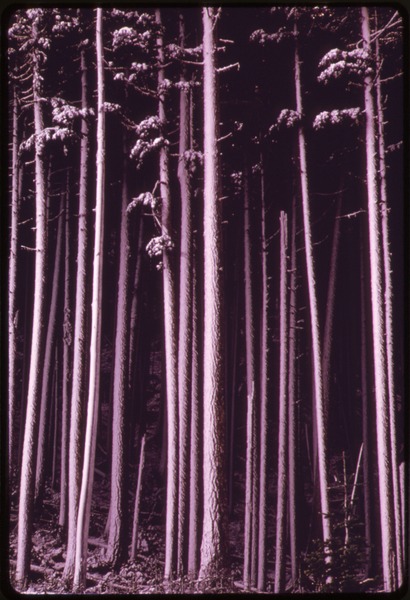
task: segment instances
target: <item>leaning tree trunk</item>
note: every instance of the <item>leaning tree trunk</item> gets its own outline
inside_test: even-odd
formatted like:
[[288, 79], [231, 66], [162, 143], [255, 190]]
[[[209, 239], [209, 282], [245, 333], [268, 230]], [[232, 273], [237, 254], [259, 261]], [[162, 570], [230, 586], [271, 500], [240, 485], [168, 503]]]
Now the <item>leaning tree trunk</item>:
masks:
[[[305, 245], [305, 251], [308, 285], [308, 290], [311, 324], [312, 347], [313, 355], [313, 372], [314, 398], [317, 438], [319, 481], [323, 537], [323, 541], [327, 550], [325, 554], [327, 563], [331, 562], [330, 547], [332, 540], [328, 491], [327, 462], [326, 436], [324, 415], [325, 415], [324, 405], [319, 319], [317, 301], [317, 291], [313, 253], [310, 208], [306, 153], [306, 144], [303, 124], [300, 122], [298, 128], [298, 134], [302, 203], [303, 221]], [[295, 71], [296, 109], [300, 119], [303, 119], [303, 111], [300, 66], [298, 43], [298, 31], [296, 21], [294, 25], [295, 47]]]
[[[42, 91], [39, 56], [35, 50], [33, 56], [33, 90], [34, 124], [36, 140], [35, 145], [35, 195], [36, 209], [35, 232], [35, 268], [33, 321], [29, 376], [21, 471], [18, 519], [17, 561], [15, 578], [18, 586], [22, 589], [26, 588], [30, 565], [31, 537], [32, 530], [35, 475], [36, 449], [38, 426], [38, 418], [41, 396], [42, 365], [45, 343], [44, 333], [46, 318], [45, 292], [48, 280], [47, 275], [47, 211], [46, 188], [44, 165], [44, 146], [40, 141], [40, 137], [43, 130]], [[35, 41], [38, 36], [38, 26], [35, 20], [32, 26], [32, 37]]]
[[[381, 238], [380, 234], [379, 199], [377, 182], [375, 116], [373, 94], [373, 83], [371, 75], [366, 75], [364, 79], [364, 96], [366, 127], [366, 153], [369, 237], [372, 321], [376, 411], [376, 424], [381, 532], [384, 591], [391, 592], [397, 584], [397, 565], [396, 546], [394, 538], [394, 506], [392, 492], [392, 462], [390, 442], [390, 417], [386, 373], [387, 369], [384, 318], [384, 310]], [[367, 7], [361, 7], [363, 48], [370, 51], [370, 34], [369, 13]]]
[[96, 15], [97, 90], [98, 102], [97, 137], [97, 149], [96, 164], [97, 168], [96, 185], [95, 226], [92, 291], [91, 320], [90, 361], [89, 386], [86, 428], [84, 448], [84, 455], [77, 521], [75, 560], [73, 588], [75, 592], [81, 591], [85, 586], [89, 527], [97, 432], [98, 408], [100, 381], [101, 335], [102, 285], [103, 262], [104, 218], [104, 184], [105, 162], [105, 113], [104, 103], [105, 97], [103, 39], [102, 33], [103, 21], [102, 8], [96, 8]]
[[[380, 195], [381, 219], [381, 229], [383, 252], [384, 284], [385, 328], [388, 396], [389, 402], [389, 412], [393, 497], [395, 524], [395, 536], [397, 563], [398, 588], [403, 581], [404, 557], [404, 540], [402, 534], [400, 490], [397, 441], [396, 406], [396, 395], [394, 375], [393, 300], [392, 265], [390, 249], [389, 216], [389, 210], [387, 200], [386, 162], [385, 155], [384, 126], [380, 72], [376, 80], [376, 93], [378, 136]], [[379, 38], [376, 38], [376, 63], [380, 68]]]
[[[86, 353], [87, 331], [86, 327], [87, 305], [87, 284], [88, 272], [87, 263], [88, 241], [89, 237], [87, 212], [88, 208], [88, 170], [90, 135], [88, 122], [86, 117], [82, 119], [81, 129], [79, 194], [77, 247], [77, 263], [73, 352], [72, 388], [71, 392], [68, 471], [68, 529], [66, 559], [64, 571], [64, 577], [68, 579], [73, 578], [75, 557], [77, 516], [81, 476], [82, 444], [82, 415], [85, 402], [86, 386]], [[84, 48], [80, 56], [81, 80], [81, 105], [83, 110], [88, 109], [87, 92], [87, 68]]]
[[13, 91], [13, 103], [12, 112], [13, 116], [12, 129], [12, 170], [11, 193], [11, 223], [9, 267], [8, 292], [8, 410], [8, 455], [9, 475], [10, 483], [15, 463], [15, 454], [14, 450], [15, 442], [14, 436], [16, 429], [15, 423], [16, 403], [17, 343], [18, 314], [17, 307], [17, 283], [19, 232], [18, 225], [20, 210], [19, 187], [19, 170], [20, 172], [18, 125], [18, 99], [15, 85]]
[[52, 379], [54, 351], [55, 338], [56, 334], [57, 314], [60, 280], [61, 282], [61, 269], [63, 242], [64, 210], [64, 196], [62, 194], [59, 209], [57, 235], [54, 259], [51, 300], [50, 301], [44, 358], [42, 368], [42, 383], [37, 451], [35, 489], [35, 502], [41, 504], [45, 478], [47, 443], [47, 429], [49, 418], [49, 411], [52, 400]]
[[279, 355], [279, 417], [278, 450], [277, 493], [276, 532], [275, 579], [274, 593], [284, 593], [285, 582], [286, 532], [285, 528], [286, 520], [287, 461], [288, 393], [287, 387], [288, 367], [288, 339], [289, 335], [288, 324], [288, 272], [287, 259], [288, 237], [287, 214], [281, 210], [280, 219], [280, 322], [279, 342], [280, 346]]
[[120, 248], [117, 305], [114, 369], [112, 399], [113, 406], [112, 425], [111, 495], [110, 500], [108, 545], [106, 555], [106, 560], [116, 567], [126, 555], [127, 543], [127, 499], [125, 486], [126, 476], [126, 436], [127, 432], [126, 421], [126, 404], [128, 392], [129, 332], [129, 255], [130, 251], [127, 206], [128, 200], [127, 165], [127, 148], [124, 140], [124, 156], [122, 190], [120, 233]]
[[203, 393], [203, 429], [204, 433], [203, 446], [203, 503], [203, 526], [199, 577], [211, 576], [225, 563], [227, 532], [227, 500], [225, 474], [225, 424], [222, 355], [222, 305], [221, 250], [222, 246], [219, 192], [218, 139], [218, 115], [216, 97], [216, 67], [215, 63], [216, 45], [215, 39], [216, 11], [211, 7], [204, 7], [202, 11], [203, 21], [204, 89], [204, 300]]
[[[179, 152], [178, 175], [181, 197], [180, 277], [179, 312], [178, 383], [179, 433], [179, 464], [178, 509], [177, 571], [178, 575], [183, 575], [185, 566], [187, 517], [189, 490], [188, 486], [189, 470], [189, 430], [190, 408], [191, 366], [192, 349], [191, 345], [192, 279], [192, 238], [191, 195], [186, 153], [189, 148], [190, 120], [189, 85], [183, 69], [180, 78], [181, 87], [180, 92]], [[184, 47], [185, 31], [183, 16], [180, 14], [180, 46]]]
[[[165, 248], [163, 252], [163, 279], [165, 354], [167, 413], [168, 424], [167, 431], [167, 485], [166, 518], [165, 563], [164, 575], [165, 579], [170, 579], [175, 569], [175, 548], [177, 537], [178, 481], [178, 399], [177, 354], [177, 333], [175, 287], [175, 275], [169, 250]], [[164, 145], [160, 150], [159, 168], [160, 188], [162, 204], [161, 221], [162, 235], [172, 238], [171, 205], [169, 178], [169, 155], [168, 148]], [[165, 61], [162, 35], [159, 35], [157, 42], [159, 67], [158, 74], [158, 88], [161, 89], [165, 78], [163, 65]], [[163, 91], [159, 96], [158, 116], [163, 130], [166, 124], [165, 101]], [[160, 10], [156, 9], [156, 22], [161, 26], [161, 17]]]

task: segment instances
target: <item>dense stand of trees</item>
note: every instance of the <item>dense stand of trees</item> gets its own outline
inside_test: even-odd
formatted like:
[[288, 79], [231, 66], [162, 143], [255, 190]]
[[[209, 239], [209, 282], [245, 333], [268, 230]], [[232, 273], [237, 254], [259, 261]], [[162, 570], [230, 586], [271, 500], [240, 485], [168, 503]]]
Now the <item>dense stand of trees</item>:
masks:
[[138, 564], [151, 533], [165, 588], [179, 591], [194, 581], [200, 590], [315, 591], [395, 590], [406, 581], [405, 461], [403, 423], [403, 356], [402, 17], [394, 7], [275, 7], [203, 7], [127, 9], [20, 8], [11, 12], [8, 31], [9, 123], [9, 362], [8, 443], [10, 507], [11, 582], [21, 591], [32, 585], [34, 535], [51, 503], [63, 559], [60, 590], [82, 592], [87, 590], [91, 547], [100, 547], [100, 563], [118, 573], [125, 563]]

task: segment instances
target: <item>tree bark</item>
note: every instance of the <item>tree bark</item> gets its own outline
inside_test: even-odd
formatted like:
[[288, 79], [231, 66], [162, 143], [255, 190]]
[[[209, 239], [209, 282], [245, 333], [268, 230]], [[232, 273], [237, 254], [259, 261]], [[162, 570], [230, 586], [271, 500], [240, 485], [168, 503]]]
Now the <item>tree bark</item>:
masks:
[[[41, 398], [41, 387], [42, 365], [45, 343], [44, 331], [46, 318], [45, 294], [47, 282], [47, 210], [46, 187], [44, 167], [44, 147], [40, 142], [40, 135], [44, 128], [42, 107], [41, 103], [42, 91], [39, 57], [34, 49], [33, 56], [33, 77], [34, 125], [36, 137], [35, 150], [35, 193], [36, 197], [35, 264], [33, 319], [29, 377], [22, 458], [19, 503], [16, 578], [17, 585], [24, 590], [27, 585], [27, 579], [29, 575], [33, 511], [37, 434], [38, 430], [38, 416]], [[37, 20], [32, 23], [32, 39], [36, 40], [39, 34]]]
[[105, 163], [105, 111], [104, 107], [105, 95], [104, 72], [103, 31], [103, 8], [96, 8], [97, 93], [98, 101], [97, 136], [97, 150], [96, 163], [97, 169], [96, 184], [95, 229], [93, 268], [91, 317], [90, 366], [84, 455], [78, 511], [76, 537], [75, 565], [74, 570], [73, 591], [78, 592], [85, 588], [89, 527], [96, 444], [100, 379], [101, 339], [102, 279], [104, 226], [104, 185]]
[[[381, 530], [384, 591], [388, 592], [393, 591], [397, 583], [397, 560], [394, 537], [394, 510], [392, 492], [392, 462], [390, 440], [390, 417], [386, 375], [387, 370], [384, 317], [384, 308], [382, 269], [382, 255], [380, 234], [379, 199], [377, 182], [375, 116], [373, 94], [373, 83], [371, 75], [366, 75], [364, 79], [364, 98], [366, 125], [366, 155], [368, 206], [369, 241], [373, 346], [376, 411], [376, 422]], [[370, 51], [370, 34], [369, 13], [367, 7], [361, 7], [363, 48]]]
[[[164, 576], [166, 580], [172, 578], [176, 565], [176, 555], [178, 500], [178, 458], [179, 454], [178, 443], [178, 385], [177, 362], [177, 332], [175, 286], [175, 274], [169, 250], [164, 249], [162, 258], [163, 262], [164, 321], [167, 412], [168, 425], [167, 430], [167, 485], [166, 518], [165, 567]], [[160, 148], [159, 166], [161, 199], [162, 203], [161, 221], [162, 235], [168, 235], [172, 240], [171, 202], [169, 182], [169, 154], [168, 149], [165, 145]], [[164, 55], [162, 35], [159, 35], [157, 41], [159, 67], [158, 74], [158, 86], [160, 90], [165, 78], [164, 71]], [[166, 123], [165, 101], [164, 93], [160, 91], [159, 98], [158, 115], [162, 128], [165, 129]], [[161, 25], [161, 14], [158, 8], [155, 13], [157, 24]]]
[[204, 7], [202, 11], [203, 23], [204, 91], [204, 302], [203, 391], [204, 403], [203, 428], [204, 432], [203, 447], [204, 507], [200, 567], [199, 578], [210, 576], [224, 564], [226, 557], [227, 523], [226, 524], [227, 500], [225, 472], [225, 417], [224, 410], [222, 328], [221, 318], [222, 314], [221, 244], [218, 151], [218, 115], [216, 97], [216, 70], [215, 57], [216, 51], [215, 32], [217, 13], [213, 7]]
[[135, 561], [137, 557], [138, 534], [139, 532], [139, 517], [141, 496], [142, 484], [142, 477], [144, 468], [145, 460], [145, 443], [146, 435], [144, 434], [141, 440], [140, 453], [138, 469], [137, 484], [135, 498], [133, 523], [132, 536], [130, 558], [131, 561]]

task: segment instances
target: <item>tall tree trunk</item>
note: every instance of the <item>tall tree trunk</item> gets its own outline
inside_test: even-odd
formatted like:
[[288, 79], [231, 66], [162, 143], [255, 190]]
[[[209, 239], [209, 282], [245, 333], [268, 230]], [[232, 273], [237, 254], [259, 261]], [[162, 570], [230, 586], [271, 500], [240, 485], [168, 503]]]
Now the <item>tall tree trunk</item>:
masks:
[[[392, 490], [392, 462], [390, 440], [390, 416], [386, 376], [386, 352], [384, 318], [384, 310], [381, 238], [380, 234], [379, 199], [377, 182], [375, 116], [373, 94], [373, 83], [371, 75], [366, 75], [364, 79], [364, 95], [366, 126], [366, 154], [368, 205], [369, 240], [371, 292], [373, 347], [375, 385], [376, 417], [380, 511], [384, 589], [387, 592], [393, 591], [397, 583], [397, 558], [395, 550], [396, 546], [394, 539], [394, 510]], [[370, 32], [369, 13], [367, 7], [362, 7], [361, 11], [362, 19], [363, 48], [370, 51]]]
[[42, 384], [40, 408], [40, 415], [38, 437], [35, 487], [35, 501], [41, 505], [45, 479], [46, 457], [47, 427], [49, 423], [49, 411], [53, 397], [51, 382], [53, 369], [54, 349], [56, 331], [58, 302], [62, 268], [61, 270], [63, 243], [64, 211], [65, 197], [61, 195], [58, 220], [52, 282], [52, 290], [49, 311], [45, 351], [42, 369]]
[[112, 400], [113, 406], [112, 435], [111, 487], [109, 533], [106, 557], [107, 561], [117, 566], [125, 556], [127, 545], [126, 541], [127, 521], [126, 470], [126, 436], [127, 432], [126, 421], [126, 407], [128, 394], [129, 328], [129, 256], [130, 250], [127, 206], [128, 202], [127, 159], [127, 149], [124, 139], [124, 154], [121, 209], [119, 272], [118, 281], [114, 370]]
[[256, 431], [255, 356], [254, 326], [253, 309], [253, 292], [251, 258], [251, 245], [249, 192], [249, 174], [248, 163], [245, 164], [243, 184], [244, 188], [244, 283], [245, 305], [245, 336], [246, 358], [247, 404], [246, 439], [246, 466], [244, 542], [244, 568], [243, 579], [245, 589], [249, 589], [252, 584], [252, 565], [254, 558], [254, 523], [256, 519], [254, 498], [257, 484], [255, 480], [256, 462], [255, 450], [256, 446]]
[[[306, 155], [306, 143], [303, 125], [301, 121], [298, 127], [298, 136], [303, 219], [306, 265], [307, 271], [313, 357], [313, 376], [315, 412], [317, 436], [319, 480], [323, 537], [324, 545], [330, 545], [332, 540], [328, 491], [327, 460], [326, 433], [325, 429], [323, 387], [321, 356], [319, 319], [317, 301], [317, 293], [311, 227], [310, 204]], [[303, 120], [303, 111], [299, 53], [298, 44], [298, 29], [295, 21], [294, 27], [295, 45], [295, 70], [296, 110]], [[326, 563], [331, 561], [330, 552], [326, 556]]]
[[[165, 567], [164, 576], [166, 580], [171, 578], [176, 566], [177, 517], [178, 501], [178, 401], [177, 350], [177, 333], [175, 287], [175, 276], [172, 262], [168, 249], [163, 250], [163, 283], [164, 305], [165, 351], [167, 412], [168, 425], [167, 430], [167, 485], [166, 518]], [[169, 180], [169, 154], [167, 146], [163, 146], [160, 150], [159, 169], [161, 198], [162, 202], [161, 221], [162, 235], [167, 235], [172, 239], [171, 202]], [[161, 89], [165, 78], [163, 65], [165, 61], [162, 35], [159, 35], [157, 40], [159, 68], [158, 73], [158, 88]], [[159, 96], [158, 114], [161, 125], [165, 130], [166, 122], [165, 99], [162, 91]], [[161, 25], [161, 14], [158, 8], [155, 13], [157, 25]]]
[[145, 460], [145, 443], [146, 435], [144, 434], [141, 439], [140, 454], [138, 468], [137, 484], [135, 497], [132, 536], [130, 558], [131, 561], [135, 561], [137, 557], [138, 534], [139, 532], [139, 516], [141, 495], [142, 485], [142, 477], [144, 468]]
[[[381, 76], [380, 71], [376, 79], [376, 93], [379, 163], [381, 223], [382, 246], [383, 250], [384, 285], [385, 329], [387, 372], [387, 383], [389, 407], [389, 412], [393, 497], [395, 528], [395, 536], [397, 563], [397, 586], [400, 587], [403, 581], [404, 562], [403, 558], [404, 548], [404, 541], [402, 537], [401, 510], [397, 439], [396, 404], [396, 397], [394, 371], [393, 300], [392, 265], [390, 249], [389, 212], [387, 197], [386, 164], [384, 136], [384, 118], [382, 102]], [[376, 63], [381, 69], [379, 45], [379, 38], [376, 38], [375, 46], [376, 58]]]
[[97, 138], [97, 149], [96, 164], [97, 168], [96, 185], [95, 226], [92, 291], [91, 319], [90, 365], [87, 416], [84, 449], [84, 456], [78, 510], [73, 591], [81, 591], [85, 585], [89, 527], [97, 432], [98, 408], [100, 381], [101, 335], [102, 288], [104, 224], [104, 186], [105, 164], [105, 110], [104, 106], [105, 96], [104, 72], [103, 33], [103, 8], [96, 8], [97, 95], [98, 99]]
[[137, 253], [131, 299], [130, 316], [130, 332], [128, 369], [130, 396], [134, 397], [134, 387], [136, 387], [134, 381], [134, 370], [137, 363], [138, 343], [138, 335], [140, 319], [140, 299], [141, 277], [142, 267], [144, 220], [143, 216], [140, 212], [139, 215], [138, 242]]
[[64, 280], [64, 306], [63, 329], [63, 368], [62, 391], [61, 444], [60, 467], [60, 501], [59, 524], [61, 527], [65, 528], [67, 520], [68, 481], [69, 416], [69, 403], [71, 383], [71, 357], [72, 335], [71, 308], [71, 296], [70, 291], [71, 279], [70, 256], [70, 226], [69, 203], [69, 178], [67, 174], [66, 192], [65, 195], [65, 257]]
[[[179, 474], [178, 497], [178, 532], [177, 555], [177, 573], [183, 576], [185, 564], [187, 519], [189, 491], [188, 487], [189, 467], [189, 438], [191, 367], [191, 329], [192, 295], [192, 238], [191, 195], [187, 160], [185, 154], [189, 150], [190, 116], [189, 90], [183, 67], [180, 79], [181, 88], [180, 95], [179, 150], [178, 175], [181, 197], [180, 279], [179, 308], [178, 388], [179, 420]], [[184, 47], [185, 35], [184, 17], [180, 15], [180, 46]]]
[[203, 445], [204, 509], [200, 569], [200, 578], [211, 574], [225, 562], [227, 533], [226, 513], [227, 505], [225, 471], [225, 424], [222, 355], [222, 324], [221, 229], [219, 193], [218, 138], [218, 114], [216, 98], [216, 70], [215, 57], [216, 51], [215, 32], [217, 13], [213, 7], [204, 7], [202, 11], [203, 21], [204, 89], [204, 312], [203, 389], [204, 405], [203, 426], [204, 434]]
[[[81, 477], [82, 445], [82, 415], [85, 402], [87, 368], [86, 350], [87, 336], [87, 282], [88, 276], [87, 259], [89, 235], [88, 230], [88, 172], [90, 136], [88, 120], [84, 117], [81, 124], [80, 161], [79, 196], [78, 213], [77, 265], [75, 303], [75, 320], [74, 327], [72, 384], [70, 411], [69, 453], [68, 484], [69, 489], [68, 500], [68, 530], [66, 560], [64, 571], [64, 577], [70, 580], [73, 576], [74, 570], [78, 506]], [[85, 51], [83, 48], [80, 55], [81, 81], [81, 106], [83, 111], [88, 108], [88, 101], [87, 68]]]
[[259, 591], [264, 591], [266, 584], [266, 540], [267, 518], [267, 490], [268, 414], [268, 355], [269, 351], [268, 338], [269, 286], [267, 272], [267, 251], [265, 193], [265, 186], [263, 157], [262, 152], [260, 157], [261, 171], [261, 292], [262, 296], [261, 313], [260, 367], [260, 445], [259, 498], [259, 521], [258, 544], [258, 572], [257, 587]]
[[298, 446], [297, 423], [297, 401], [298, 397], [297, 390], [296, 372], [297, 336], [297, 261], [296, 238], [296, 199], [294, 195], [292, 206], [291, 254], [290, 260], [289, 323], [288, 375], [288, 465], [289, 527], [290, 547], [292, 588], [296, 586], [299, 574], [299, 547], [297, 500], [297, 450]]
[[17, 305], [17, 284], [19, 231], [18, 224], [20, 212], [19, 183], [20, 162], [18, 154], [19, 150], [18, 109], [18, 100], [16, 86], [14, 86], [12, 112], [13, 116], [12, 129], [12, 170], [11, 193], [11, 224], [8, 290], [8, 324], [8, 455], [9, 475], [10, 483], [15, 463], [15, 436], [16, 426], [15, 421], [16, 407], [17, 343], [18, 314]]
[[287, 388], [288, 368], [288, 338], [289, 334], [288, 327], [288, 278], [287, 273], [288, 269], [287, 262], [288, 235], [287, 214], [281, 210], [280, 219], [280, 336], [279, 341], [280, 345], [279, 398], [279, 417], [278, 450], [277, 493], [276, 532], [275, 579], [274, 593], [280, 593], [284, 591], [285, 584], [286, 530], [285, 532], [286, 518], [287, 462], [288, 464], [287, 447], [288, 409], [288, 392]]
[[[33, 84], [34, 126], [36, 138], [35, 147], [35, 192], [36, 196], [35, 245], [35, 267], [33, 321], [29, 378], [22, 458], [18, 518], [18, 530], [16, 576], [16, 583], [21, 589], [25, 589], [29, 572], [33, 513], [37, 435], [38, 431], [38, 417], [41, 398], [41, 387], [42, 365], [45, 343], [45, 337], [44, 333], [46, 317], [45, 292], [48, 280], [47, 275], [47, 210], [46, 187], [44, 167], [44, 147], [40, 142], [40, 136], [44, 128], [42, 106], [41, 102], [42, 94], [42, 80], [40, 72], [40, 58], [36, 51], [33, 51]], [[39, 34], [36, 19], [32, 25], [32, 39], [36, 40]]]

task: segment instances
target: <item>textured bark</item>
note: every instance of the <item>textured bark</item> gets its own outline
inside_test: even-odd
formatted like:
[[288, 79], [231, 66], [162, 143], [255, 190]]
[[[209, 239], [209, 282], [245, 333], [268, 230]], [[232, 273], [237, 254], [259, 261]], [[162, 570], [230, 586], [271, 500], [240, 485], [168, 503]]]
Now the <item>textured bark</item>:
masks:
[[133, 561], [135, 561], [137, 557], [138, 533], [139, 531], [139, 516], [141, 496], [142, 484], [142, 477], [144, 468], [145, 460], [145, 439], [146, 437], [144, 433], [141, 440], [140, 453], [138, 469], [137, 484], [135, 496], [134, 509], [133, 524], [131, 545], [130, 558]]
[[67, 174], [67, 180], [65, 198], [65, 257], [64, 280], [64, 307], [63, 330], [63, 363], [62, 386], [61, 444], [60, 461], [60, 502], [59, 523], [60, 527], [66, 528], [67, 516], [68, 488], [68, 461], [69, 435], [69, 403], [71, 383], [71, 357], [72, 335], [71, 310], [71, 296], [70, 291], [71, 279], [70, 256], [70, 227], [69, 204], [69, 178]]
[[[177, 514], [178, 506], [178, 385], [177, 362], [177, 332], [176, 313], [175, 280], [174, 269], [169, 252], [166, 248], [163, 252], [163, 275], [165, 358], [166, 380], [167, 414], [168, 423], [167, 432], [167, 484], [166, 517], [165, 566], [164, 575], [165, 579], [171, 579], [176, 567]], [[161, 220], [162, 235], [168, 235], [172, 240], [171, 207], [171, 202], [169, 182], [169, 154], [167, 146], [163, 146], [160, 150], [159, 166], [161, 199], [162, 203]], [[163, 40], [161, 34], [157, 40], [159, 68], [158, 73], [158, 87], [160, 88], [165, 78], [163, 65], [164, 60]], [[164, 129], [166, 125], [165, 98], [162, 92], [159, 97], [158, 117]], [[156, 9], [156, 22], [161, 25], [161, 17], [160, 10]]]
[[[314, 399], [317, 439], [319, 482], [323, 537], [324, 544], [331, 543], [331, 532], [328, 487], [327, 462], [326, 433], [325, 429], [323, 387], [320, 340], [320, 333], [317, 300], [317, 291], [313, 251], [307, 166], [306, 153], [306, 145], [303, 122], [299, 122], [298, 134], [303, 221], [305, 246], [305, 253], [308, 283], [308, 290], [311, 326], [313, 371]], [[298, 31], [296, 21], [294, 25], [295, 45], [295, 72], [296, 106], [297, 112], [303, 120], [302, 88], [301, 84], [300, 65], [298, 45]], [[331, 557], [327, 554], [326, 561], [330, 561]]]
[[[369, 241], [373, 347], [375, 387], [378, 466], [381, 532], [384, 591], [389, 592], [396, 588], [397, 582], [396, 564], [397, 560], [394, 537], [394, 512], [392, 488], [392, 467], [390, 437], [390, 419], [386, 371], [387, 373], [384, 316], [383, 280], [382, 273], [382, 252], [379, 214], [380, 206], [377, 182], [375, 115], [373, 95], [373, 82], [370, 74], [364, 77], [364, 101], [366, 124], [366, 156], [368, 207]], [[367, 7], [361, 7], [363, 47], [370, 50], [370, 36], [369, 13]]]
[[296, 375], [297, 335], [297, 271], [296, 238], [296, 200], [294, 196], [292, 207], [291, 254], [290, 260], [289, 323], [288, 375], [288, 461], [289, 529], [292, 587], [296, 586], [299, 575], [299, 546], [297, 500], [297, 452], [298, 446], [297, 423], [297, 403], [298, 399]]
[[[87, 281], [88, 275], [87, 260], [88, 242], [89, 238], [87, 213], [88, 209], [88, 171], [90, 134], [87, 119], [83, 118], [81, 125], [79, 195], [78, 216], [77, 263], [75, 301], [75, 316], [73, 346], [73, 364], [70, 415], [68, 486], [70, 491], [68, 495], [68, 526], [66, 560], [64, 571], [64, 577], [70, 580], [73, 576], [75, 557], [77, 514], [81, 476], [82, 446], [82, 414], [85, 403], [86, 385], [86, 355], [87, 331], [86, 327], [87, 305]], [[81, 106], [84, 111], [88, 106], [87, 67], [85, 53], [83, 49], [80, 56], [81, 78]]]
[[127, 168], [127, 149], [124, 141], [124, 155], [121, 204], [119, 273], [118, 280], [115, 347], [112, 401], [113, 406], [112, 425], [111, 486], [108, 545], [105, 559], [116, 567], [125, 556], [127, 545], [126, 537], [127, 523], [126, 472], [126, 444], [127, 440], [126, 413], [126, 405], [128, 393], [129, 329], [129, 260], [130, 249], [127, 211], [128, 197]]
[[285, 584], [286, 516], [286, 499], [288, 458], [287, 454], [288, 446], [287, 440], [288, 414], [288, 388], [287, 384], [288, 372], [288, 338], [289, 334], [288, 325], [288, 288], [287, 263], [288, 233], [287, 216], [285, 212], [281, 211], [280, 218], [280, 319], [279, 343], [280, 345], [279, 354], [279, 418], [278, 447], [277, 494], [276, 529], [275, 580], [274, 593], [284, 592]]
[[97, 89], [98, 114], [97, 123], [97, 150], [96, 163], [97, 167], [96, 186], [95, 221], [95, 232], [93, 266], [91, 319], [90, 365], [86, 428], [84, 447], [84, 456], [78, 509], [73, 590], [78, 593], [85, 587], [89, 527], [96, 444], [100, 379], [101, 337], [102, 276], [103, 258], [104, 223], [104, 185], [105, 163], [105, 118], [104, 105], [105, 97], [104, 74], [104, 58], [102, 33], [103, 21], [102, 8], [96, 8], [96, 15]]
[[64, 196], [62, 195], [60, 201], [58, 223], [56, 238], [52, 282], [52, 290], [50, 302], [48, 309], [48, 320], [45, 350], [42, 368], [42, 380], [39, 424], [36, 467], [35, 492], [35, 502], [41, 504], [45, 478], [46, 459], [47, 447], [46, 449], [47, 437], [46, 431], [49, 424], [49, 413], [53, 395], [52, 390], [51, 382], [53, 370], [54, 348], [56, 334], [58, 299], [62, 268], [61, 270], [63, 243], [64, 213]]
[[225, 427], [222, 352], [222, 306], [221, 251], [222, 245], [219, 193], [218, 140], [218, 116], [216, 98], [216, 69], [215, 60], [216, 46], [215, 41], [216, 13], [213, 7], [204, 7], [202, 11], [203, 23], [204, 87], [204, 299], [203, 396], [203, 429], [204, 433], [203, 446], [204, 507], [200, 567], [199, 577], [212, 576], [215, 569], [219, 569], [225, 562], [226, 554], [227, 529], [226, 516], [227, 503], [225, 468]]
[[12, 111], [13, 115], [12, 130], [12, 170], [11, 193], [11, 224], [8, 285], [8, 464], [10, 481], [15, 463], [14, 448], [15, 443], [14, 438], [16, 428], [15, 423], [16, 404], [17, 344], [18, 319], [17, 300], [16, 296], [17, 290], [18, 256], [19, 234], [18, 222], [20, 212], [19, 181], [20, 163], [18, 155], [19, 147], [18, 112], [19, 108], [16, 88], [14, 85]]
[[[179, 149], [178, 174], [181, 198], [180, 279], [179, 302], [178, 393], [179, 425], [179, 461], [178, 506], [177, 574], [183, 576], [185, 569], [186, 541], [189, 489], [188, 485], [189, 471], [189, 435], [191, 376], [191, 345], [192, 279], [192, 239], [191, 194], [189, 176], [185, 154], [189, 148], [190, 120], [190, 113], [189, 92], [183, 68], [180, 78], [181, 87], [180, 94]], [[180, 14], [180, 46], [184, 47], [185, 31], [183, 18]]]
[[[391, 454], [393, 501], [394, 509], [395, 528], [394, 532], [396, 547], [398, 587], [402, 585], [404, 574], [404, 540], [402, 535], [400, 486], [399, 477], [397, 438], [396, 399], [394, 368], [395, 363], [393, 313], [393, 286], [392, 277], [393, 267], [391, 258], [390, 247], [389, 209], [387, 199], [386, 164], [384, 134], [384, 118], [382, 102], [381, 77], [380, 71], [376, 81], [376, 98], [378, 133], [379, 171], [380, 189], [381, 228], [383, 255], [385, 326], [387, 373]], [[376, 63], [380, 69], [381, 65], [379, 47], [379, 37], [375, 41]]]
[[266, 538], [267, 516], [267, 489], [268, 413], [268, 355], [269, 351], [268, 338], [269, 285], [267, 273], [267, 250], [266, 227], [264, 170], [263, 155], [260, 159], [261, 169], [261, 292], [262, 296], [261, 311], [260, 369], [260, 434], [259, 491], [258, 568], [257, 587], [259, 591], [264, 591], [266, 584]]
[[[16, 583], [21, 589], [25, 589], [29, 572], [31, 544], [35, 475], [36, 450], [38, 427], [38, 418], [41, 396], [41, 387], [42, 365], [45, 343], [45, 337], [44, 333], [46, 317], [45, 292], [47, 283], [47, 212], [46, 189], [44, 166], [44, 148], [37, 137], [35, 145], [35, 193], [36, 197], [35, 238], [35, 274], [32, 336], [25, 426], [22, 457], [18, 518], [17, 563], [16, 568]], [[42, 92], [39, 58], [35, 49], [33, 53], [33, 80], [34, 122], [35, 133], [38, 137], [44, 128], [41, 102]], [[36, 40], [38, 36], [38, 27], [35, 20], [32, 25], [32, 39]]]
[[256, 465], [255, 451], [256, 447], [256, 405], [255, 382], [255, 353], [252, 274], [251, 259], [251, 245], [249, 192], [249, 172], [247, 163], [244, 170], [244, 284], [245, 306], [245, 336], [246, 358], [247, 406], [246, 433], [245, 517], [244, 528], [244, 560], [243, 575], [244, 589], [249, 589], [254, 583], [252, 564], [254, 560], [255, 523], [256, 517], [255, 496], [257, 487], [257, 483], [255, 479]]

